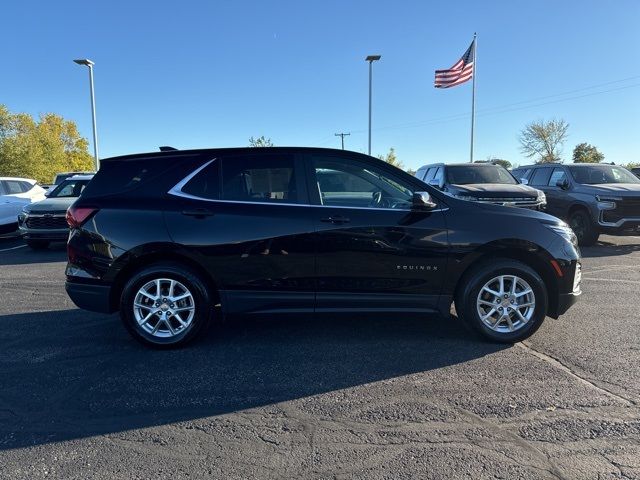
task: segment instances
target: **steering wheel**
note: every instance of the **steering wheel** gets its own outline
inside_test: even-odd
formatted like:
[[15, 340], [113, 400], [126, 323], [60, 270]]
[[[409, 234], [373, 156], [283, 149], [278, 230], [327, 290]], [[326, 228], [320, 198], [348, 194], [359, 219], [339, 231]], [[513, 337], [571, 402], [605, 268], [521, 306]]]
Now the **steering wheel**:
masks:
[[383, 199], [381, 191], [376, 191], [372, 193], [372, 199], [370, 203], [370, 207], [380, 207]]

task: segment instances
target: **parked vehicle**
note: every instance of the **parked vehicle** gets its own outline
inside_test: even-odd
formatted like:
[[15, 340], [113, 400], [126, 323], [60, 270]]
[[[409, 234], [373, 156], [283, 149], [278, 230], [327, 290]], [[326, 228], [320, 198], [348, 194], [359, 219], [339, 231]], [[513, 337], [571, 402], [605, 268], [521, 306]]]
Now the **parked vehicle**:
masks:
[[66, 219], [66, 212], [69, 207], [75, 201], [92, 178], [92, 175], [75, 175], [66, 179], [54, 188], [51, 192], [46, 194], [47, 198], [24, 207], [18, 218], [19, 229], [28, 246], [34, 249], [46, 249], [52, 241], [66, 241], [69, 234], [69, 229]]
[[96, 172], [84, 171], [78, 171], [76, 172], [62, 172], [55, 175], [54, 179], [53, 184], [48, 186], [47, 192], [50, 192], [59, 185], [65, 180], [71, 177], [78, 175], [94, 175]]
[[119, 311], [125, 326], [138, 341], [157, 347], [181, 345], [200, 335], [211, 321], [217, 320], [217, 304], [222, 315], [263, 313], [408, 312], [439, 312], [447, 317], [454, 301], [458, 315], [491, 341], [515, 342], [534, 334], [547, 315], [556, 318], [564, 313], [580, 295], [580, 259], [573, 233], [561, 220], [537, 211], [457, 200], [380, 160], [354, 152], [309, 148], [243, 148], [161, 152], [103, 159], [100, 170], [68, 211], [69, 235], [66, 291], [78, 307], [101, 312]]
[[580, 245], [586, 246], [595, 244], [601, 233], [616, 235], [638, 235], [640, 231], [640, 180], [626, 169], [620, 166], [604, 164], [542, 164], [521, 167], [513, 171], [514, 175], [528, 180], [529, 184], [544, 191], [547, 197], [547, 212], [561, 219], [566, 219], [578, 238]]
[[4, 233], [13, 231], [18, 228], [18, 215], [22, 210], [24, 206], [36, 201], [41, 200], [45, 198], [45, 190], [38, 185], [36, 180], [23, 178], [5, 177], [0, 177], [0, 232]]
[[417, 178], [453, 197], [463, 200], [526, 208], [538, 210], [543, 210], [546, 204], [544, 192], [520, 183], [508, 170], [498, 164], [484, 163], [470, 163], [448, 164], [440, 163], [422, 166], [415, 174]]

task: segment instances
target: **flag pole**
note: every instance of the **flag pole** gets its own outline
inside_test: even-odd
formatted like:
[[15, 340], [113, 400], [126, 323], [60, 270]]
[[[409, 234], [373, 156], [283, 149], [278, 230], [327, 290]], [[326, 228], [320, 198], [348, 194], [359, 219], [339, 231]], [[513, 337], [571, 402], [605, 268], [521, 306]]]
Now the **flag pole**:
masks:
[[477, 35], [478, 34], [474, 33], [473, 46], [473, 61], [472, 84], [472, 94], [471, 117], [471, 128], [470, 151], [470, 163], [474, 162], [473, 161], [474, 145], [474, 137], [475, 115], [475, 87], [476, 83], [477, 63]]

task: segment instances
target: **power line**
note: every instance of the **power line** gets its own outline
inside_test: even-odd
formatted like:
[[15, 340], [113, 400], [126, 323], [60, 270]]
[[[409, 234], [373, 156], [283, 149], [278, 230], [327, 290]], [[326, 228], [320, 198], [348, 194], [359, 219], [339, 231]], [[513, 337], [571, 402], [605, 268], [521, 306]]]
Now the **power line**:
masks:
[[344, 151], [344, 138], [345, 136], [349, 136], [352, 134], [350, 133], [337, 133], [333, 134], [336, 136], [340, 136], [341, 138], [342, 151], [343, 149]]
[[[484, 116], [494, 114], [504, 113], [551, 104], [558, 103], [575, 99], [608, 93], [635, 87], [640, 86], [640, 83], [633, 84], [605, 90], [580, 95], [576, 95], [547, 102], [531, 104], [533, 105], [523, 105], [541, 100], [558, 97], [585, 91], [604, 86], [640, 78], [640, 76], [635, 76], [591, 86], [556, 94], [544, 96], [494, 107], [479, 109], [477, 113], [478, 116]], [[401, 124], [379, 127], [374, 130], [388, 130], [410, 128], [442, 123], [468, 118], [469, 112], [465, 113], [460, 113], [442, 117], [437, 117], [432, 119]], [[365, 130], [352, 131], [353, 134], [363, 133]], [[525, 106], [512, 108], [521, 105]]]

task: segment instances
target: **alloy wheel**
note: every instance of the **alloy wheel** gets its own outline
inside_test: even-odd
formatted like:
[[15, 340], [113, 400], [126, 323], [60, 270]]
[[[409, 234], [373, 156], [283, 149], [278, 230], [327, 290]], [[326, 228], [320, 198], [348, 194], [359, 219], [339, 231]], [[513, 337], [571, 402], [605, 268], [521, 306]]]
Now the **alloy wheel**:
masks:
[[160, 338], [171, 338], [184, 332], [189, 328], [193, 321], [195, 313], [195, 304], [193, 296], [186, 286], [177, 280], [165, 278], [158, 278], [147, 282], [139, 289], [135, 296], [133, 306], [134, 317], [141, 329], [152, 336]]
[[500, 275], [489, 280], [480, 290], [476, 304], [477, 312], [483, 324], [492, 330], [501, 333], [511, 333], [521, 329], [531, 320], [535, 311], [535, 294], [529, 284], [523, 279], [514, 275]]

